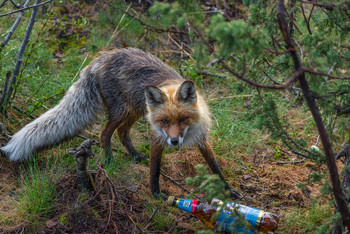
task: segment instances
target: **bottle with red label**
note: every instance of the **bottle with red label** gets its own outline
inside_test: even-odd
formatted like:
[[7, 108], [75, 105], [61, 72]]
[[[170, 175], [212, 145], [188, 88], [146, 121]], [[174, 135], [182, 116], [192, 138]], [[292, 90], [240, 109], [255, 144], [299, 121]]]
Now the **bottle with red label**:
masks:
[[[239, 226], [237, 222], [238, 220], [238, 214], [242, 215], [250, 224], [252, 228], [260, 232], [267, 233], [273, 233], [277, 229], [277, 225], [279, 221], [279, 217], [275, 214], [258, 209], [239, 204], [230, 201], [224, 208], [222, 201], [215, 199], [208, 203], [208, 202], [203, 203], [197, 200], [183, 199], [178, 199], [172, 196], [168, 197], [168, 205], [174, 206], [189, 213], [193, 214], [199, 218], [204, 224], [207, 229], [217, 229], [228, 232], [237, 233], [247, 233], [252, 234], [255, 232], [244, 226]], [[218, 217], [214, 220], [212, 219], [214, 214], [217, 210], [220, 212]]]

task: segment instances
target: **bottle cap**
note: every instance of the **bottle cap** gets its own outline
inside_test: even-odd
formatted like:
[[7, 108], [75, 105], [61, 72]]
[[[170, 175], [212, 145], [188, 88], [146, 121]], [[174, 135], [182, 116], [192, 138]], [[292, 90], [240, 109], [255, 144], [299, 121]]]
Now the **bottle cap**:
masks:
[[169, 206], [173, 205], [173, 200], [174, 202], [175, 198], [174, 196], [169, 196], [167, 202], [167, 203]]
[[213, 200], [212, 198], [211, 205], [213, 205], [219, 208], [219, 210], [224, 203], [222, 203], [224, 202], [218, 199], [214, 198]]

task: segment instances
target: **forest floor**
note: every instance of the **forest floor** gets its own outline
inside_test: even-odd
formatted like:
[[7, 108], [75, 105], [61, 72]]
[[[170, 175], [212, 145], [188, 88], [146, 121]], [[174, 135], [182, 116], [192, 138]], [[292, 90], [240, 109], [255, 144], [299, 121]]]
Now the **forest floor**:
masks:
[[[89, 163], [89, 168], [93, 169], [93, 177], [95, 181], [95, 192], [90, 195], [79, 194], [74, 157], [67, 154], [67, 148], [78, 147], [83, 140], [76, 138], [38, 154], [36, 161], [21, 163], [10, 162], [3, 154], [0, 158], [0, 232], [11, 233], [35, 232], [40, 233], [160, 233], [193, 233], [204, 228], [202, 224], [196, 217], [173, 208], [169, 208], [166, 204], [153, 198], [150, 192], [148, 160], [137, 165], [131, 161], [115, 135], [114, 147], [118, 149], [115, 153], [115, 165], [104, 165], [103, 153], [100, 146], [93, 146], [95, 157]], [[297, 158], [287, 150], [276, 153], [276, 147], [281, 150], [286, 149], [281, 142], [272, 141], [269, 135], [253, 128], [246, 134], [242, 130], [242, 138], [228, 137], [223, 145], [218, 134], [226, 123], [220, 121], [219, 117], [224, 110], [220, 110], [220, 105], [230, 105], [231, 100], [222, 97], [228, 97], [232, 94], [227, 90], [225, 80], [218, 85], [213, 77], [204, 77], [203, 86], [203, 93], [214, 115], [214, 132], [211, 139], [220, 166], [229, 184], [243, 194], [243, 198], [236, 202], [278, 214], [281, 218], [277, 233], [296, 233], [315, 230], [332, 212], [328, 197], [322, 197], [320, 190], [326, 181], [309, 183], [311, 175], [316, 172], [321, 173], [326, 167], [306, 159], [298, 163], [302, 158]], [[162, 174], [160, 178], [160, 188], [171, 195], [196, 199], [193, 194], [186, 193], [185, 188], [193, 192], [204, 200], [204, 194], [196, 192], [193, 187], [186, 185], [186, 178], [197, 176], [195, 166], [199, 164], [207, 164], [195, 148], [167, 150], [162, 160]], [[27, 177], [33, 180], [35, 172], [45, 176], [57, 173], [59, 178], [55, 177], [53, 206], [32, 216], [22, 212], [24, 206], [21, 194], [26, 194], [29, 189], [25, 186]], [[61, 15], [72, 19], [82, 17], [98, 18], [96, 8], [106, 9], [106, 5], [99, 3], [90, 3], [86, 8], [69, 2], [59, 7]], [[149, 153], [149, 128], [144, 119], [135, 124], [132, 134], [135, 144], [144, 153]], [[311, 116], [296, 107], [290, 111], [290, 118], [299, 129], [293, 130], [305, 133]], [[64, 31], [52, 26], [49, 37], [66, 38], [71, 34], [82, 36], [87, 35], [91, 29], [85, 31], [72, 24], [67, 24]], [[240, 121], [248, 110], [246, 104], [250, 98], [242, 98], [243, 107], [239, 103], [226, 110], [230, 116], [230, 122]], [[17, 123], [12, 120], [3, 121], [5, 126], [12, 134], [18, 131], [22, 125], [29, 122], [22, 113], [12, 109], [6, 115], [25, 120], [21, 123]], [[69, 56], [68, 52], [58, 46], [53, 52], [54, 56], [52, 62], [61, 65], [66, 61], [60, 57]], [[174, 51], [175, 45], [169, 46], [168, 39], [163, 48], [151, 52], [166, 59], [172, 57], [165, 50]], [[97, 140], [102, 127], [97, 125], [81, 134], [88, 137]], [[317, 142], [317, 132], [313, 127], [308, 134], [310, 134], [308, 149]], [[79, 63], [88, 57], [97, 57], [93, 53], [84, 51], [83, 45], [79, 55]], [[18, 106], [24, 107], [29, 104], [24, 101], [26, 96], [19, 93]], [[0, 146], [5, 145], [8, 140], [3, 131]], [[130, 44], [136, 46], [131, 42], [126, 43], [126, 38], [118, 39], [119, 45]], [[146, 6], [137, 6], [135, 2], [135, 11], [142, 12]], [[98, 47], [99, 52], [110, 47]], [[43, 171], [44, 168], [49, 168], [51, 172]], [[36, 192], [42, 192], [39, 186]], [[59, 44], [64, 48], [68, 45]], [[38, 169], [32, 166], [38, 164]], [[237, 135], [240, 130], [235, 129]]]
[[[96, 193], [92, 194], [93, 199], [89, 198], [82, 199], [77, 187], [77, 175], [73, 172], [62, 175], [57, 184], [56, 192], [60, 195], [56, 202], [54, 212], [48, 216], [44, 226], [38, 227], [39, 233], [60, 233], [64, 232], [81, 233], [97, 233], [104, 232], [109, 233], [166, 232], [171, 233], [175, 228], [179, 233], [191, 233], [195, 230], [200, 230], [203, 226], [198, 219], [187, 213], [168, 208], [161, 202], [154, 200], [150, 193], [149, 178], [149, 169], [147, 165], [130, 163], [126, 169], [110, 181], [103, 168], [99, 167], [96, 173], [96, 183], [101, 183], [97, 190], [102, 194], [96, 198]], [[321, 183], [314, 183], [310, 186], [298, 187], [299, 184], [306, 184], [315, 164], [311, 162], [280, 164], [271, 156], [275, 152], [267, 149], [261, 149], [254, 155], [241, 155], [243, 161], [251, 167], [243, 166], [239, 167], [228, 160], [218, 160], [224, 171], [234, 171], [235, 176], [230, 176], [229, 184], [243, 194], [244, 198], [236, 202], [278, 214], [281, 219], [279, 226], [280, 234], [287, 230], [297, 233], [299, 229], [294, 229], [290, 227], [293, 223], [289, 216], [295, 215], [297, 220], [301, 213], [307, 218], [313, 198], [319, 200]], [[164, 155], [162, 171], [167, 177], [160, 176], [160, 187], [170, 195], [178, 197], [194, 197], [188, 194], [183, 188], [193, 192], [193, 188], [186, 185], [185, 179], [196, 175], [195, 166], [201, 163], [205, 164], [200, 154], [194, 149], [184, 149]], [[15, 213], [18, 208], [13, 201], [21, 191], [18, 189], [21, 170], [20, 163], [9, 162], [6, 158], [0, 156], [0, 172], [2, 176], [0, 183], [0, 217], [11, 217], [11, 213]], [[25, 221], [2, 231], [17, 232], [26, 228], [26, 221]], [[327, 207], [326, 202], [324, 205], [318, 204], [323, 212]], [[157, 212], [152, 223], [150, 219], [153, 212]], [[203, 200], [203, 194], [197, 193]]]

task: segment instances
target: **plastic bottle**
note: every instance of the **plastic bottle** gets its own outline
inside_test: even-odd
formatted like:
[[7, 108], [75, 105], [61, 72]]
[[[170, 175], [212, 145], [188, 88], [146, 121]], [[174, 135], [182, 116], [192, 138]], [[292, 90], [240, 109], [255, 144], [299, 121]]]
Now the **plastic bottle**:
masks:
[[[223, 202], [217, 199], [214, 199], [210, 202], [201, 203], [201, 202], [196, 200], [182, 199], [178, 199], [172, 196], [168, 197], [168, 205], [174, 206], [189, 213], [193, 214], [199, 218], [204, 224], [205, 228], [214, 229], [218, 229], [222, 231], [231, 232], [251, 233], [255, 233], [253, 231], [243, 226], [232, 225], [232, 223], [237, 222], [237, 213], [242, 214], [245, 218], [251, 225], [253, 229], [255, 229], [260, 232], [267, 233], [273, 233], [277, 229], [277, 225], [279, 221], [279, 217], [275, 214], [258, 209], [238, 204], [233, 202], [229, 202], [223, 209]], [[212, 220], [212, 216], [217, 210], [221, 211], [219, 216], [216, 220]]]

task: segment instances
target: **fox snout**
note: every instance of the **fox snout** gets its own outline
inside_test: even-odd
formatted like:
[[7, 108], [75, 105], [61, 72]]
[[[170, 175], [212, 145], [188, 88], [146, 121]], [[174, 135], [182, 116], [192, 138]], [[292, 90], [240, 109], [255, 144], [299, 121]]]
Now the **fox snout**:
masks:
[[170, 141], [171, 145], [175, 145], [174, 146], [178, 145], [179, 141], [179, 139], [177, 138], [170, 138]]
[[183, 145], [184, 134], [185, 132], [182, 133], [181, 128], [176, 124], [165, 124], [165, 127], [163, 124], [162, 129], [164, 136], [165, 134], [167, 144], [171, 146]]
[[182, 145], [183, 143], [183, 136], [175, 137], [171, 137], [167, 136], [167, 141], [168, 145], [173, 146]]

